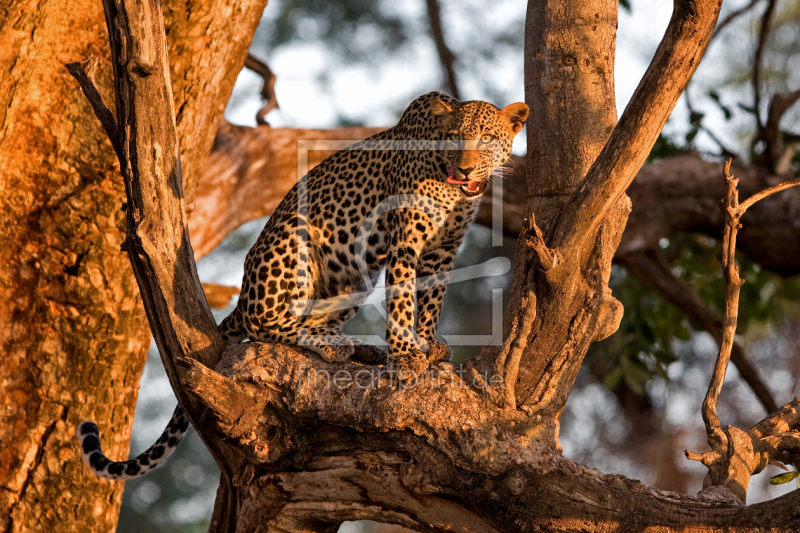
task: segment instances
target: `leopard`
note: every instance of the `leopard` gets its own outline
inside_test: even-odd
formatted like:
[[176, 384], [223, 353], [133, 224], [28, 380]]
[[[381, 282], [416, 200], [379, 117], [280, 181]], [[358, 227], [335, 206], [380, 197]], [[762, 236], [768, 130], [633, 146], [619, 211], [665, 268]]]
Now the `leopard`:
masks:
[[[281, 201], [247, 255], [240, 295], [234, 310], [218, 325], [222, 339], [229, 343], [252, 341], [297, 345], [334, 364], [352, 358], [368, 364], [383, 364], [398, 376], [399, 383], [422, 375], [430, 364], [451, 359], [452, 349], [436, 337], [444, 297], [457, 251], [477, 211], [482, 196], [511, 154], [513, 141], [528, 119], [528, 105], [518, 102], [501, 109], [485, 101], [460, 101], [438, 91], [415, 98], [394, 126], [327, 157], [302, 177]], [[99, 429], [92, 421], [83, 422], [75, 429], [84, 461], [96, 475], [118, 481], [140, 476], [163, 464], [187, 432], [190, 421], [179, 405], [158, 441], [135, 459], [114, 462], [101, 453]], [[385, 270], [387, 352], [342, 333], [341, 326], [352, 318], [374, 288]]]

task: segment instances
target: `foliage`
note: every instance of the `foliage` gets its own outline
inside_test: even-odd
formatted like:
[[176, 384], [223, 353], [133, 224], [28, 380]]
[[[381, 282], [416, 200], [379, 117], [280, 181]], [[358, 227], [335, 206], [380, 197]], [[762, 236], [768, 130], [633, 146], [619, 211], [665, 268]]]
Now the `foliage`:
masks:
[[[635, 392], [641, 393], [646, 382], [653, 376], [668, 378], [666, 369], [675, 359], [674, 343], [689, 340], [691, 336], [703, 330], [686, 318], [680, 311], [647, 288], [620, 267], [614, 267], [610, 284], [615, 296], [624, 304], [625, 312], [618, 332], [607, 340], [593, 346], [586, 358], [596, 364], [601, 360], [604, 367], [599, 373], [604, 376], [605, 384], [612, 390], [623, 384]], [[739, 253], [740, 276], [746, 281], [741, 289], [738, 326], [739, 332], [749, 339], [780, 331], [782, 324], [800, 311], [800, 278], [785, 279], [768, 272]], [[662, 242], [662, 248], [677, 255], [672, 264], [673, 272], [689, 284], [698, 296], [720, 316], [724, 316], [725, 285], [717, 255], [719, 243], [705, 236], [695, 235], [679, 241], [680, 250], [671, 250], [669, 241]]]

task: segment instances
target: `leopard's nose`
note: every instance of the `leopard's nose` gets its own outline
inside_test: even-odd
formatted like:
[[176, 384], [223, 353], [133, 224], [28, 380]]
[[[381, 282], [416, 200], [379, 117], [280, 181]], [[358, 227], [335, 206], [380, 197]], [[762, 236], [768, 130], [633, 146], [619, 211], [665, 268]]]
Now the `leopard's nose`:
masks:
[[467, 179], [469, 175], [474, 169], [474, 167], [465, 168], [459, 167], [458, 168], [458, 169], [464, 178]]

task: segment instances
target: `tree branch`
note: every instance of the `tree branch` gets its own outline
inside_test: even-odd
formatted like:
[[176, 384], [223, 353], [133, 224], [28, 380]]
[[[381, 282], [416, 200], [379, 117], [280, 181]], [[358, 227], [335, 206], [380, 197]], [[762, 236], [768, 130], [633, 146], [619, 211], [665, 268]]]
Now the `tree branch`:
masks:
[[459, 100], [461, 99], [460, 92], [458, 88], [454, 67], [455, 58], [452, 52], [447, 45], [444, 36], [441, 18], [440, 7], [437, 0], [426, 0], [431, 35], [435, 43], [441, 64], [444, 77], [450, 95]]
[[784, 144], [783, 133], [780, 127], [781, 120], [785, 114], [800, 98], [800, 89], [788, 94], [774, 94], [769, 107], [767, 119], [763, 132], [763, 138], [766, 144], [765, 153], [767, 158], [766, 163], [773, 172], [779, 175], [786, 175], [790, 170], [791, 159], [795, 151], [794, 147], [787, 149]]
[[760, 105], [761, 101], [760, 84], [761, 65], [766, 44], [770, 29], [772, 16], [776, 4], [776, 0], [768, 0], [767, 6], [762, 17], [757, 46], [753, 63], [752, 80], [754, 104], [753, 105], [759, 136], [763, 136], [764, 124], [761, 118], [761, 114]]
[[[222, 352], [223, 344], [201, 289], [191, 248], [183, 203], [183, 183], [165, 34], [161, 8], [157, 0], [103, 0], [114, 71], [118, 128], [111, 128], [110, 112], [95, 99], [92, 103], [98, 118], [119, 146], [120, 162], [128, 201], [126, 246], [139, 287], [149, 323], [173, 390], [195, 429], [204, 427], [198, 417], [194, 399], [185, 393], [176, 364], [178, 358], [189, 358], [213, 366]], [[229, 467], [222, 459], [223, 445], [215, 437], [199, 432], [223, 471], [222, 485], [227, 484], [231, 473]], [[79, 80], [91, 81], [92, 61], [88, 60], [79, 66], [72, 64], [70, 70]], [[223, 530], [232, 530], [237, 508], [228, 500], [226, 510], [216, 519], [223, 521]], [[232, 497], [236, 490], [229, 485], [227, 494]], [[95, 93], [89, 89], [87, 97]]]
[[77, 63], [71, 63], [66, 65], [68, 71], [78, 82], [85, 96], [91, 105], [96, 117], [98, 118], [106, 133], [118, 158], [122, 159], [122, 149], [119, 130], [114, 115], [105, 102], [97, 87], [95, 79], [95, 74], [98, 64], [98, 60], [94, 55], [81, 62]]
[[245, 62], [244, 66], [260, 75], [264, 81], [260, 93], [266, 103], [259, 111], [256, 116], [256, 122], [260, 125], [268, 125], [264, 117], [272, 110], [279, 108], [279, 106], [274, 89], [276, 80], [276, 76], [266, 63], [263, 62], [250, 53], [248, 53]]
[[[324, 130], [237, 126], [224, 121], [220, 126], [190, 209], [189, 229], [197, 259], [203, 257], [217, 246], [231, 232], [248, 221], [270, 215], [285, 195], [300, 178], [299, 156], [307, 156], [309, 168], [342, 147], [336, 144], [352, 143], [380, 132], [383, 128], [368, 128], [360, 127]], [[299, 140], [332, 141], [331, 150], [314, 150], [301, 154], [297, 152]]]
[[[628, 191], [633, 203], [633, 209], [617, 254], [627, 255], [657, 249], [661, 238], [674, 239], [677, 233], [701, 233], [721, 241], [724, 221], [722, 212], [716, 208], [718, 199], [724, 195], [724, 184], [719, 178], [719, 164], [701, 159], [698, 155], [688, 154], [660, 161], [643, 167]], [[749, 209], [748, 222], [739, 232], [737, 248], [762, 267], [785, 276], [800, 274], [800, 212], [797, 208], [800, 203], [800, 190], [793, 190], [768, 198]], [[770, 174], [765, 168], [735, 164], [731, 166], [739, 179], [739, 188], [743, 196], [753, 195], [765, 187], [779, 183], [786, 179]]]
[[[791, 421], [786, 420], [786, 415], [795, 413], [800, 399], [796, 399], [782, 409], [780, 414], [772, 415], [747, 432], [729, 426], [722, 429], [716, 410], [735, 338], [737, 322], [740, 289], [744, 281], [739, 276], [739, 270], [735, 262], [736, 240], [741, 218], [750, 205], [787, 187], [776, 186], [752, 196], [747, 202], [740, 204], [738, 198], [737, 180], [730, 174], [731, 160], [725, 163], [723, 172], [726, 184], [726, 194], [720, 206], [725, 216], [725, 229], [720, 260], [726, 285], [726, 306], [723, 337], [702, 409], [702, 414], [711, 451], [700, 454], [686, 452], [687, 458], [700, 461], [710, 469], [704, 484], [706, 488], [721, 487], [729, 491], [744, 504], [750, 476], [759, 472], [769, 463], [779, 463], [800, 453], [800, 434], [792, 423], [797, 421], [795, 416]], [[775, 435], [773, 429], [779, 425], [788, 426], [790, 433]]]
[[748, 4], [728, 14], [721, 22], [717, 24], [715, 31], [712, 37], [712, 40], [718, 36], [729, 25], [742, 15], [749, 11], [758, 4], [762, 0], [751, 0]]
[[[531, 412], [505, 409], [494, 404], [491, 396], [469, 382], [474, 378], [448, 363], [436, 363], [415, 384], [402, 385], [382, 368], [350, 362], [333, 364], [289, 346], [249, 343], [229, 347], [215, 373], [190, 359], [187, 380], [190, 389], [206, 406], [219, 431], [238, 443], [246, 459], [237, 472], [236, 483], [241, 489], [239, 532], [253, 532], [269, 526], [281, 531], [305, 531], [298, 523], [311, 520], [322, 531], [343, 520], [372, 519], [426, 531], [500, 532], [574, 529], [575, 523], [612, 522], [619, 531], [662, 531], [703, 525], [709, 531], [722, 531], [727, 527], [793, 528], [800, 524], [795, 513], [784, 513], [800, 502], [800, 492], [756, 506], [743, 507], [727, 492], [706, 491], [697, 497], [663, 491], [617, 476], [605, 475], [574, 463], [558, 454], [552, 422]], [[800, 424], [800, 399], [755, 426], [750, 432], [777, 449], [788, 448], [790, 438], [779, 433]]]

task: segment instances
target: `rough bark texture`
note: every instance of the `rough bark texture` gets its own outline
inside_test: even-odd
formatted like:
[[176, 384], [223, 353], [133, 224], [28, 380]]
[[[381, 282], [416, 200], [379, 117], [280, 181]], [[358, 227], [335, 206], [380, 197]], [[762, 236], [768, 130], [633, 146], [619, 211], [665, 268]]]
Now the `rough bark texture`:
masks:
[[[0, 1], [0, 175], [0, 288], [0, 351], [7, 355], [0, 362], [0, 528], [4, 531], [114, 531], [123, 485], [97, 479], [83, 466], [73, 441], [74, 424], [89, 417], [100, 422], [111, 457], [126, 457], [139, 379], [150, 339], [127, 256], [119, 250], [124, 239], [125, 197], [111, 145], [65, 65], [94, 54], [102, 59], [98, 77], [99, 92], [112, 103], [112, 71], [108, 59], [108, 39], [100, 3], [70, 1], [54, 3]], [[185, 188], [190, 194], [199, 179], [202, 164], [254, 30], [266, 1], [243, 2], [185, 2], [165, 7], [178, 126], [183, 148]]]
[[[715, 24], [719, 4], [715, 1], [679, 1], [662, 47], [616, 130], [612, 82], [616, 3], [606, 1], [567, 2], [566, 7], [531, 1], [527, 37], [527, 99], [536, 117], [529, 124], [528, 188], [513, 297], [506, 319], [506, 343], [500, 350], [486, 350], [465, 369], [437, 362], [418, 383], [400, 383], [382, 368], [357, 363], [332, 364], [290, 347], [254, 343], [230, 347], [218, 364], [219, 338], [205, 308], [194, 268], [180, 201], [192, 178], [181, 183], [176, 137], [165, 83], [166, 60], [156, 1], [107, 4], [117, 27], [111, 47], [122, 55], [116, 65], [120, 124], [127, 129], [118, 146], [128, 187], [129, 249], [149, 317], [173, 386], [224, 471], [210, 531], [335, 531], [342, 521], [369, 517], [427, 531], [664, 531], [666, 529], [765, 531], [797, 529], [800, 497], [795, 494], [745, 509], [728, 489], [709, 488], [700, 497], [668, 493], [619, 476], [606, 476], [565, 459], [558, 453], [558, 417], [589, 342], [612, 334], [622, 313], [606, 287], [613, 255], [620, 240], [630, 203], [623, 195], [700, 58]], [[110, 493], [68, 495], [59, 508], [16, 505], [8, 530], [21, 523], [14, 514], [34, 508], [35, 516], [63, 519], [71, 497], [97, 503]], [[795, 402], [750, 430], [760, 434], [793, 429], [800, 421]], [[47, 437], [70, 433], [83, 408], [71, 402]], [[83, 529], [107, 529], [108, 521], [91, 523], [86, 510]], [[50, 458], [48, 448], [33, 458], [49, 466], [63, 457]], [[242, 201], [229, 187], [228, 204]], [[179, 116], [192, 106], [175, 106]], [[156, 113], [148, 114], [145, 107], [156, 105]]]
[[[766, 503], [745, 507], [728, 492], [711, 489], [696, 497], [654, 489], [634, 480], [601, 473], [574, 463], [558, 454], [543, 418], [527, 411], [498, 408], [497, 393], [473, 376], [440, 362], [425, 374], [426, 383], [401, 387], [396, 378], [378, 368], [354, 363], [330, 364], [286, 346], [249, 343], [230, 348], [214, 371], [193, 362], [185, 384], [211, 411], [218, 430], [242, 451], [234, 483], [242, 487], [237, 532], [276, 531], [332, 531], [342, 520], [367, 519], [395, 523], [421, 531], [505, 532], [530, 531], [755, 531], [794, 531], [800, 524], [794, 511], [800, 503], [800, 494], [793, 493]], [[750, 431], [784, 431], [798, 424], [797, 400]]]

